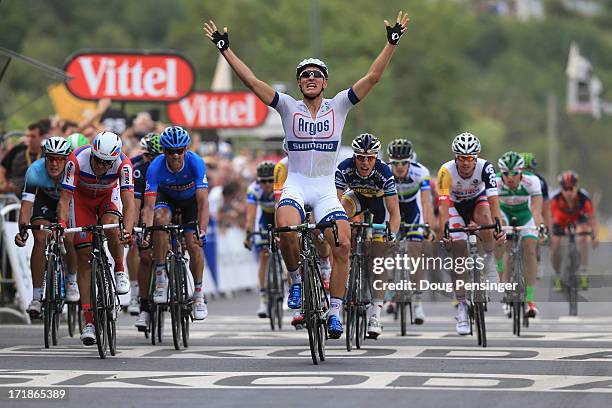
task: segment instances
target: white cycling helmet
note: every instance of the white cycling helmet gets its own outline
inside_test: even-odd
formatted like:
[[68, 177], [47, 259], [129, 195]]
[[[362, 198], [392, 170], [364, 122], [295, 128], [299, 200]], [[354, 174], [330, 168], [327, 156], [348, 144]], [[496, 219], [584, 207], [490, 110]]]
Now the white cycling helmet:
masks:
[[109, 131], [105, 131], [96, 135], [92, 142], [92, 153], [98, 158], [102, 160], [111, 161], [117, 159], [121, 153], [122, 141], [118, 135]]
[[302, 60], [297, 66], [296, 69], [296, 79], [298, 79], [302, 71], [306, 68], [310, 66], [317, 67], [323, 72], [325, 79], [328, 79], [328, 69], [326, 65], [322, 60], [315, 58], [310, 58]]
[[43, 153], [46, 155], [50, 154], [53, 155], [64, 156], [68, 156], [72, 151], [72, 147], [68, 141], [64, 138], [59, 136], [52, 136], [44, 142], [43, 147]]
[[480, 153], [481, 149], [481, 145], [479, 139], [475, 135], [465, 132], [460, 134], [455, 137], [452, 143], [452, 150], [455, 155], [475, 155]]

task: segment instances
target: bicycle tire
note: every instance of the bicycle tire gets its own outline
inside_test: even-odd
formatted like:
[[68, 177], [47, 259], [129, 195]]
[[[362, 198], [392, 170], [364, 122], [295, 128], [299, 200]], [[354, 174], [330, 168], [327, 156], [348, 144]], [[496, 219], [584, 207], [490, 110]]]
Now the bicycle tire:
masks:
[[189, 338], [190, 322], [192, 307], [192, 300], [189, 298], [188, 281], [186, 274], [187, 272], [187, 268], [183, 260], [180, 263], [180, 271], [179, 276], [181, 291], [180, 297], [181, 313], [181, 331], [183, 347], [188, 349], [189, 345]]
[[314, 365], [319, 365], [318, 347], [317, 343], [318, 339], [318, 332], [317, 328], [318, 324], [318, 319], [314, 302], [314, 295], [312, 277], [312, 271], [309, 270], [309, 262], [304, 262], [303, 271], [303, 298], [305, 322], [308, 333], [310, 353]]
[[68, 303], [67, 306], [67, 322], [69, 335], [71, 338], [74, 337], [76, 325], [77, 323], [77, 308], [76, 303]]
[[406, 310], [406, 304], [403, 302], [399, 302], [395, 304], [397, 309], [398, 309], [400, 317], [400, 330], [401, 336], [406, 336], [407, 331]]
[[104, 256], [103, 261], [105, 266], [105, 281], [104, 279], [106, 296], [105, 301], [106, 320], [107, 328], [107, 338], [109, 349], [111, 356], [116, 356], [116, 329], [117, 309], [118, 299], [115, 290], [114, 278], [110, 270], [109, 264]]
[[267, 312], [271, 330], [274, 331], [276, 328], [276, 308], [277, 286], [275, 283], [276, 276], [274, 254], [270, 253], [268, 257], [267, 263], [265, 271], [266, 275], [267, 310]]
[[[320, 271], [317, 264], [313, 263], [311, 266], [314, 298], [316, 308], [317, 320], [317, 348], [319, 359], [322, 363], [326, 358], [326, 341], [327, 337], [326, 328], [326, 323], [323, 314], [324, 304], [326, 300], [326, 296]], [[329, 310], [329, 305], [327, 305], [327, 310]]]
[[570, 259], [568, 267], [568, 275], [569, 285], [567, 285], [569, 304], [569, 316], [578, 316], [578, 307], [577, 303], [578, 291], [578, 273], [577, 273], [579, 261], [579, 255], [576, 248], [572, 247], [570, 250]]
[[478, 336], [478, 345], [483, 347], [487, 347], [486, 327], [485, 320], [485, 308], [486, 306], [484, 302], [475, 302], [475, 306], [476, 320]]
[[514, 302], [512, 303], [513, 317], [513, 332], [516, 336], [520, 336], [521, 325], [522, 303], [518, 302]]
[[176, 261], [173, 257], [168, 264], [169, 286], [169, 305], [171, 317], [172, 334], [173, 338], [173, 343], [175, 350], [180, 350], [181, 338], [180, 340], [181, 332], [181, 313], [178, 294], [179, 288], [179, 283], [177, 279]]
[[165, 323], [164, 325], [165, 319], [165, 314], [167, 311], [167, 306], [163, 305], [158, 305], [157, 308], [157, 340], [161, 345], [163, 338], [163, 334]]
[[354, 340], [355, 331], [354, 320], [355, 310], [355, 306], [352, 304], [347, 304], [345, 308], [345, 315], [346, 333], [345, 340], [346, 348], [348, 352], [352, 351], [352, 344]]
[[103, 277], [98, 271], [101, 267], [99, 257], [93, 256], [91, 263], [91, 283], [90, 287], [91, 293], [91, 304], [94, 323], [94, 328], [98, 353], [101, 359], [105, 359], [106, 357], [107, 346], [106, 325], [106, 312], [104, 309], [104, 297], [105, 299]]
[[42, 302], [42, 312], [44, 331], [44, 345], [48, 350], [52, 343], [52, 315], [53, 317], [52, 308], [52, 302], [53, 282], [55, 263], [54, 259], [54, 254], [51, 254], [47, 259], [44, 278], [44, 298]]

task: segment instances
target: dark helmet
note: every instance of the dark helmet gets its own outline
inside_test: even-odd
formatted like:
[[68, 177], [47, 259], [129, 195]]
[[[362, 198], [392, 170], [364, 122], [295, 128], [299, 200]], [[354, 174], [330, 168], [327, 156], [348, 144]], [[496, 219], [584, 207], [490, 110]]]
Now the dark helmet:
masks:
[[271, 161], [263, 161], [258, 164], [256, 170], [257, 174], [257, 178], [260, 179], [272, 178], [274, 175], [274, 171], [275, 163]]
[[411, 141], [404, 139], [395, 139], [388, 145], [387, 152], [390, 159], [406, 159], [413, 160], [414, 156], [414, 152], [413, 147]]

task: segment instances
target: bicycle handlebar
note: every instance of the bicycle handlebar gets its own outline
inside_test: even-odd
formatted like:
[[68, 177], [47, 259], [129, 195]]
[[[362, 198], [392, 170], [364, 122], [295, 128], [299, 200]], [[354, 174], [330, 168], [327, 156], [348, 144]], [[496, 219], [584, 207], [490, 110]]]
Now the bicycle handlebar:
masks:
[[472, 234], [478, 231], [484, 230], [493, 229], [498, 233], [502, 231], [502, 228], [499, 219], [495, 219], [495, 223], [491, 224], [480, 225], [476, 227], [468, 227], [470, 226], [463, 227], [449, 228], [449, 222], [447, 221], [444, 228], [444, 237], [448, 239], [450, 233], [464, 232], [465, 233]]
[[331, 227], [334, 237], [334, 242], [336, 247], [340, 246], [338, 235], [338, 229], [337, 225], [336, 220], [333, 220], [329, 222], [322, 222], [317, 224], [305, 223], [283, 227], [277, 227], [272, 229], [273, 234], [285, 233], [290, 232], [304, 232], [308, 230], [313, 230], [315, 229], [324, 230]]

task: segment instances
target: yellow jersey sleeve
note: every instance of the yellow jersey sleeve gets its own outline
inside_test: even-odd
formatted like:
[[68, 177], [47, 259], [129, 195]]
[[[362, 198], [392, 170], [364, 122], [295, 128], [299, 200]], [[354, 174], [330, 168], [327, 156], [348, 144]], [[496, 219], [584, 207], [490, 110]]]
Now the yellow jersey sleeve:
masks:
[[288, 170], [284, 163], [281, 161], [275, 165], [274, 172], [274, 183], [273, 185], [275, 197], [278, 198], [280, 197], [284, 183], [287, 178]]
[[450, 190], [452, 186], [452, 179], [451, 175], [446, 166], [442, 166], [438, 172], [437, 181], [437, 187], [438, 191], [439, 201], [444, 201], [449, 200], [450, 196]]

